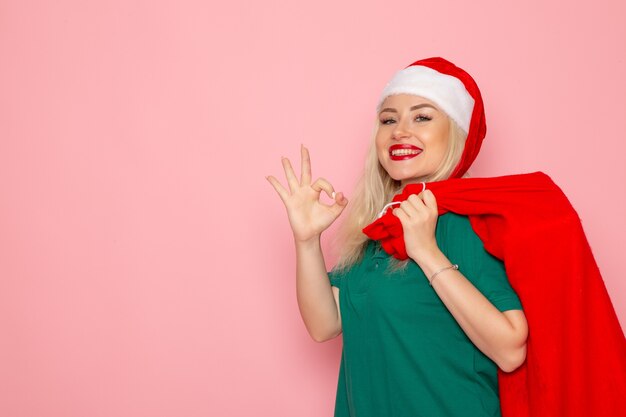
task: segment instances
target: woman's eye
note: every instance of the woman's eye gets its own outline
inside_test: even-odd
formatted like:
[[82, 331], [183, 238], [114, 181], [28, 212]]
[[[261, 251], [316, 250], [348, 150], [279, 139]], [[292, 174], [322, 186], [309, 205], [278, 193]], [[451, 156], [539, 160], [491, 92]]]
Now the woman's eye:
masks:
[[[420, 122], [429, 121], [433, 119], [429, 116], [425, 115], [420, 115], [416, 116], [415, 121]], [[388, 125], [396, 122], [395, 119], [389, 118], [384, 119], [380, 120], [381, 124], [386, 125]]]

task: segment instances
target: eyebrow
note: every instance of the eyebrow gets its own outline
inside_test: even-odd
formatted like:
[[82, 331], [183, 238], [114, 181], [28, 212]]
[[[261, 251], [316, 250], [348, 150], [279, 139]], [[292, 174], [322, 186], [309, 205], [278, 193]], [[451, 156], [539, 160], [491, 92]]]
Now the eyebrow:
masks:
[[[437, 110], [435, 107], [429, 104], [425, 103], [417, 105], [411, 107], [409, 111], [413, 111], [424, 107], [430, 107], [436, 110]], [[380, 113], [387, 112], [392, 112], [397, 113], [397, 110], [393, 108], [385, 108], [381, 110]]]

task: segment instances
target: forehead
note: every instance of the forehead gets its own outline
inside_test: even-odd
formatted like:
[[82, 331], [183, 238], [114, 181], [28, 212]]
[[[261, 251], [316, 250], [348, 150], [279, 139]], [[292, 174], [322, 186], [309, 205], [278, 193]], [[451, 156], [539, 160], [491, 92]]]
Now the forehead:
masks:
[[385, 98], [381, 105], [381, 109], [389, 108], [404, 107], [411, 107], [417, 105], [424, 104], [428, 104], [432, 106], [438, 110], [439, 108], [434, 102], [423, 97], [415, 95], [407, 94], [394, 94], [396, 95], [391, 95]]

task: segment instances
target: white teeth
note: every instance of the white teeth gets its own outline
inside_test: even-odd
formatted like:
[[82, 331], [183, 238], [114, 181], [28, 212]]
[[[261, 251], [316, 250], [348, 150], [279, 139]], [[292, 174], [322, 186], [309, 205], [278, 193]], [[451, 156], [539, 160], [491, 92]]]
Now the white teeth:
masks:
[[404, 149], [396, 149], [397, 150], [393, 150], [391, 153], [392, 156], [400, 156], [405, 155], [418, 154], [422, 152], [420, 150]]

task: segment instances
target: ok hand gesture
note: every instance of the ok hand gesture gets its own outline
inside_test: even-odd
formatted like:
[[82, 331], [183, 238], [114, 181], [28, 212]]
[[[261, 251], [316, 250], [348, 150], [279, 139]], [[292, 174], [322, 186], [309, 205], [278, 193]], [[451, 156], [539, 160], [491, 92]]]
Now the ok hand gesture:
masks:
[[[348, 201], [341, 192], [335, 194], [333, 186], [323, 178], [319, 178], [311, 185], [311, 168], [308, 150], [302, 145], [301, 150], [302, 167], [301, 178], [299, 183], [288, 158], [283, 157], [282, 162], [290, 189], [290, 194], [272, 175], [267, 178], [279, 195], [286, 207], [290, 224], [296, 241], [307, 241], [318, 236], [333, 223], [347, 205]], [[320, 194], [323, 189], [335, 202], [331, 205], [322, 204], [319, 200]]]

